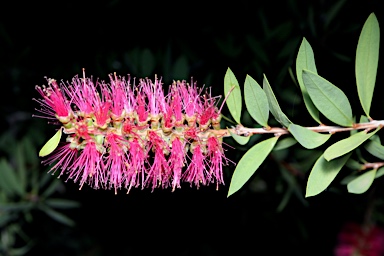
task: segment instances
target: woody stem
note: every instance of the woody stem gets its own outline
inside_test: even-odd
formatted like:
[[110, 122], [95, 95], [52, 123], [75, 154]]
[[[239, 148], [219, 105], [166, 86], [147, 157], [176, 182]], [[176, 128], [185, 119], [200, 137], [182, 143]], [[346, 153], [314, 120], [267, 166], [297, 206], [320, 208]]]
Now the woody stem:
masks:
[[[220, 137], [231, 137], [230, 132], [238, 135], [249, 136], [256, 134], [274, 134], [275, 136], [279, 136], [285, 134], [291, 134], [287, 128], [276, 127], [262, 128], [248, 128], [243, 126], [240, 124], [235, 127], [228, 129], [212, 130], [210, 131]], [[313, 127], [304, 127], [315, 132], [322, 133], [326, 133], [333, 134], [339, 132], [344, 132], [354, 130], [363, 130], [369, 131], [374, 129], [384, 127], [384, 120], [375, 120], [365, 123], [356, 123], [351, 127], [333, 126], [321, 125]]]

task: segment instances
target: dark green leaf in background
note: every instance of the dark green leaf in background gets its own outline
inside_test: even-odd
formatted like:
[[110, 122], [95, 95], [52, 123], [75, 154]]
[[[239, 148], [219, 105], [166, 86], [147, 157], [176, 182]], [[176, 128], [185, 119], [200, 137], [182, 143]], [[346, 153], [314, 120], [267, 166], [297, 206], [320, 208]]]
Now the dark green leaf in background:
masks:
[[53, 208], [58, 208], [62, 209], [75, 208], [80, 206], [80, 203], [76, 201], [66, 199], [56, 198], [49, 198], [44, 201], [44, 202], [49, 206]]
[[144, 77], [148, 77], [152, 75], [154, 69], [156, 64], [156, 61], [154, 56], [152, 52], [147, 48], [141, 52], [140, 65], [140, 67], [142, 74]]
[[189, 73], [189, 67], [187, 58], [183, 55], [179, 57], [174, 64], [172, 70], [172, 78], [176, 80], [182, 80], [186, 79]]
[[12, 194], [16, 194], [20, 196], [23, 196], [23, 189], [22, 185], [19, 181], [18, 179], [18, 175], [16, 171], [5, 158], [1, 158], [3, 159], [0, 159], [0, 189], [11, 195]]
[[75, 222], [71, 219], [65, 215], [45, 205], [41, 205], [39, 206], [41, 210], [53, 219], [60, 223], [70, 226], [74, 226], [75, 224]]

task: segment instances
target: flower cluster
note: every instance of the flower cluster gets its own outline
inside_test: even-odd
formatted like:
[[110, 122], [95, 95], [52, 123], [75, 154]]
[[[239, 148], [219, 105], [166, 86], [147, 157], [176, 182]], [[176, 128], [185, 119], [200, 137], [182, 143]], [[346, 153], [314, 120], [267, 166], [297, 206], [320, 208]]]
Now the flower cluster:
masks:
[[381, 227], [373, 225], [362, 225], [352, 222], [350, 223], [346, 223], [341, 232], [339, 233], [338, 238], [339, 242], [336, 247], [334, 251], [334, 255], [339, 256], [362, 255], [379, 256], [384, 254], [384, 231]]
[[209, 90], [197, 87], [193, 80], [190, 84], [185, 81], [173, 82], [165, 94], [161, 80], [155, 77], [154, 81], [147, 78], [137, 80], [130, 77], [118, 77], [114, 74], [109, 76], [109, 83], [84, 77], [74, 77], [71, 82], [62, 82], [58, 84], [55, 79], [47, 79], [49, 85], [35, 88], [43, 98], [35, 100], [42, 106], [38, 111], [61, 127], [67, 136], [66, 142], [61, 144], [43, 163], [53, 165], [50, 171], [55, 172], [61, 168], [60, 176], [65, 173], [82, 187], [85, 183], [96, 189], [128, 189], [140, 187], [162, 188], [180, 188], [180, 183], [184, 181], [197, 187], [213, 183], [224, 184], [222, 166], [227, 163], [222, 146], [222, 140], [214, 131], [220, 129], [220, 112], [216, 105], [216, 98], [211, 96]]

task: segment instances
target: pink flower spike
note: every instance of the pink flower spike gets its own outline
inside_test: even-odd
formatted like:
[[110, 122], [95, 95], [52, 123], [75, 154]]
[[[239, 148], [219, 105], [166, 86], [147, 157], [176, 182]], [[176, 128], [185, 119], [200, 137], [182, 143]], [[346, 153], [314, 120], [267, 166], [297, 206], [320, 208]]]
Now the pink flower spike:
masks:
[[182, 171], [183, 165], [184, 167], [185, 157], [185, 147], [184, 142], [183, 144], [177, 136], [172, 142], [171, 154], [168, 163], [170, 169], [173, 173], [172, 178], [172, 191], [176, 190], [174, 189], [176, 188], [180, 188], [180, 183]]
[[189, 182], [192, 188], [192, 184], [194, 184], [198, 189], [200, 186], [200, 184], [205, 185], [207, 184], [207, 173], [204, 162], [205, 157], [204, 156], [202, 152], [200, 144], [196, 144], [194, 149], [193, 150], [193, 154], [191, 162], [183, 175], [182, 179], [185, 181]]
[[72, 101], [78, 108], [82, 114], [86, 116], [90, 116], [93, 111], [93, 105], [96, 97], [98, 97], [96, 89], [91, 79], [87, 78], [79, 79], [76, 75], [72, 80], [71, 86], [68, 86], [68, 90], [70, 93], [69, 97], [70, 97]]
[[167, 149], [167, 145], [165, 141], [158, 135], [153, 131], [149, 131], [149, 140], [152, 145], [152, 149], [154, 150], [154, 158], [153, 163], [148, 173], [147, 177], [145, 181], [145, 186], [148, 186], [151, 182], [152, 186], [152, 191], [157, 187], [161, 185], [163, 188], [167, 188], [169, 184], [169, 179], [171, 175], [170, 169], [164, 154], [164, 149]]
[[40, 111], [41, 112], [53, 117], [56, 115], [60, 118], [68, 117], [71, 112], [70, 106], [66, 99], [65, 95], [58, 85], [55, 79], [48, 79], [48, 87], [42, 87], [36, 86], [36, 89], [45, 100], [37, 100], [45, 108]]
[[109, 102], [103, 102], [101, 103], [95, 107], [94, 115], [96, 120], [96, 125], [101, 128], [104, 129], [105, 129], [110, 121], [109, 114], [111, 103]]
[[136, 112], [137, 110], [138, 120], [140, 122], [147, 122], [148, 114], [146, 107], [145, 100], [143, 93], [139, 92], [137, 96], [137, 107]]
[[198, 89], [195, 83], [191, 82], [191, 85], [185, 83], [185, 81], [181, 82], [177, 81], [177, 85], [180, 89], [180, 93], [182, 97], [184, 110], [187, 117], [192, 117], [196, 114], [201, 112], [202, 108], [200, 100], [200, 96], [201, 90]]
[[171, 97], [172, 95], [171, 102], [171, 108], [173, 111], [176, 121], [176, 123], [182, 124], [183, 120], [182, 107], [182, 102], [180, 94], [180, 92], [176, 86], [176, 84], [173, 84], [171, 88]]
[[48, 158], [42, 161], [42, 163], [49, 165], [50, 165], [54, 163], [56, 164], [48, 171], [55, 173], [61, 167], [61, 171], [58, 177], [59, 177], [69, 169], [69, 167], [77, 157], [78, 151], [77, 149], [71, 149], [70, 144], [71, 143], [67, 143], [63, 145], [58, 147]]
[[80, 155], [73, 164], [70, 168], [70, 174], [68, 179], [74, 179], [74, 182], [77, 182], [80, 178], [80, 190], [85, 182], [95, 189], [101, 188], [100, 186], [104, 188], [105, 178], [105, 173], [101, 167], [101, 163], [102, 157], [101, 153], [97, 150], [95, 142], [88, 141], [85, 146]]
[[161, 108], [163, 104], [162, 100], [164, 100], [164, 92], [162, 88], [161, 80], [157, 79], [157, 77], [156, 76], [154, 83], [149, 79], [148, 78], [140, 80], [140, 85], [147, 97], [148, 101], [148, 109], [150, 113], [151, 117], [158, 117], [161, 111]]
[[133, 116], [133, 114], [137, 107], [137, 103], [135, 93], [135, 91], [137, 88], [134, 83], [131, 87], [130, 81], [130, 77], [128, 77], [128, 80], [124, 80], [126, 79], [124, 78], [121, 79], [122, 85], [121, 85], [124, 89], [125, 93], [125, 97], [124, 108], [126, 112], [126, 115], [131, 116]]
[[[127, 96], [125, 92], [125, 86], [124, 81], [122, 81], [116, 77], [116, 73], [114, 74], [115, 78], [110, 75], [109, 74], [111, 84], [110, 85], [110, 92], [112, 105], [111, 103], [111, 109], [112, 115], [114, 119], [118, 119], [123, 118], [123, 112], [124, 108], [127, 103]], [[106, 83], [105, 85], [106, 89], [108, 86]]]
[[146, 170], [145, 163], [147, 152], [145, 152], [143, 148], [136, 138], [134, 140], [129, 143], [129, 161], [125, 164], [129, 165], [126, 167], [129, 169], [127, 175], [126, 173], [125, 182], [125, 188], [129, 189], [128, 190], [127, 193], [130, 193], [129, 192], [132, 187], [136, 187], [140, 186], [140, 182], [141, 180], [142, 190], [144, 187], [145, 174]]
[[109, 149], [108, 156], [104, 156], [107, 160], [106, 159], [105, 169], [107, 170], [108, 174], [109, 188], [114, 188], [115, 192], [117, 195], [117, 189], [120, 189], [123, 182], [124, 177], [128, 172], [126, 164], [129, 162], [128, 157], [125, 151], [126, 146], [124, 144], [124, 139], [120, 136], [113, 133], [107, 134], [106, 141], [107, 146]]
[[[225, 158], [221, 144], [216, 137], [213, 136], [208, 138], [207, 143], [208, 153], [207, 151], [209, 165], [210, 169], [210, 177], [215, 179], [216, 180], [217, 190], [220, 183], [224, 185], [223, 172], [222, 168], [224, 159], [226, 164], [226, 158]], [[212, 182], [214, 182], [213, 179]]]
[[223, 165], [227, 164], [219, 134], [223, 134], [220, 130], [220, 113], [215, 104], [216, 98], [207, 90], [202, 94], [202, 88], [197, 87], [195, 82], [187, 83], [183, 80], [174, 82], [165, 93], [160, 79], [140, 79], [136, 86], [134, 77], [131, 85], [131, 78], [118, 77], [114, 74], [109, 76], [109, 82], [97, 80], [94, 82], [83, 73], [82, 79], [76, 76], [69, 82], [57, 84], [55, 80], [48, 79], [48, 87], [35, 87], [43, 98], [36, 101], [42, 106], [39, 111], [55, 122], [49, 123], [60, 125], [67, 142], [55, 150], [43, 163], [53, 165], [50, 171], [54, 172], [61, 168], [60, 176], [64, 173], [68, 174], [68, 178], [80, 183], [80, 190], [85, 183], [96, 189], [100, 188], [117, 190], [123, 187], [129, 191], [133, 188], [151, 187], [152, 191], [156, 188], [166, 188], [171, 187], [173, 191], [181, 187], [182, 180], [197, 188], [211, 183], [224, 184], [223, 173]]

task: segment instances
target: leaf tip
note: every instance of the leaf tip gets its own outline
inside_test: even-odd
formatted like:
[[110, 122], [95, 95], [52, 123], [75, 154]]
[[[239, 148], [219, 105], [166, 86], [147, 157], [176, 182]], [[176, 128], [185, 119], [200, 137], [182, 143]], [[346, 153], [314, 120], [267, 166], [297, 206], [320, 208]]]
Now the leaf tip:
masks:
[[228, 198], [236, 192], [235, 190], [234, 192], [232, 188], [231, 190], [231, 185], [228, 191], [227, 198]]

